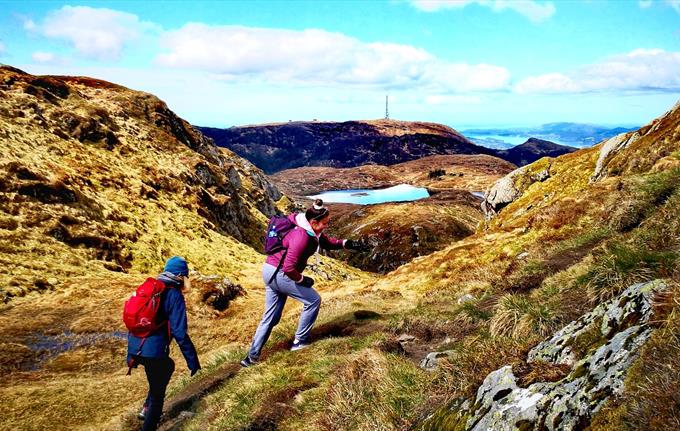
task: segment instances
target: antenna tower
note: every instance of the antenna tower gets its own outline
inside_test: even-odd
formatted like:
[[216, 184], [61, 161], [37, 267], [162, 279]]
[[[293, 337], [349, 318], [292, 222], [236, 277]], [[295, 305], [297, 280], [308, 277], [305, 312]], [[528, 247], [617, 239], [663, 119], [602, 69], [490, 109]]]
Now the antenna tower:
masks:
[[386, 95], [385, 112], [385, 119], [389, 119], [388, 101], [388, 95]]

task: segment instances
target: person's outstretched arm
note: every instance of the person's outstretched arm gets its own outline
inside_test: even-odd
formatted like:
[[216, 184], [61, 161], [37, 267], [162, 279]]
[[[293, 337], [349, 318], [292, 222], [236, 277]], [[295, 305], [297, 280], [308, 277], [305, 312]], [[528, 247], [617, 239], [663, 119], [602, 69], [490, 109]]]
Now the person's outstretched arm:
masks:
[[320, 248], [327, 250], [336, 250], [344, 248], [346, 240], [334, 238], [329, 236], [324, 233], [322, 233], [319, 238], [319, 244]]

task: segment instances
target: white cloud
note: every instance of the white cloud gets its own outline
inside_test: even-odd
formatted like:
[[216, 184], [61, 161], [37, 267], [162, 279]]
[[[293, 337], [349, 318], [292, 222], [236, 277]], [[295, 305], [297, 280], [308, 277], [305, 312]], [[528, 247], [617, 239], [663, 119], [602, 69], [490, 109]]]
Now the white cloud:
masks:
[[24, 30], [29, 31], [35, 31], [37, 30], [37, 26], [33, 20], [29, 18], [24, 18], [23, 21], [23, 26]]
[[165, 51], [156, 58], [157, 63], [166, 67], [196, 69], [206, 71], [227, 80], [248, 80], [275, 83], [288, 83], [312, 85], [365, 86], [379, 88], [435, 87], [443, 91], [495, 90], [507, 87], [509, 80], [509, 72], [501, 67], [483, 64], [474, 65], [447, 62], [437, 58], [423, 49], [407, 45], [380, 42], [366, 43], [347, 35], [316, 29], [309, 29], [301, 31], [237, 26], [210, 26], [198, 23], [190, 23], [179, 29], [162, 34], [160, 44]]
[[666, 3], [670, 5], [676, 12], [680, 13], [680, 0], [666, 0]]
[[482, 99], [478, 96], [460, 95], [431, 95], [425, 97], [425, 103], [429, 105], [477, 105], [482, 103]]
[[544, 2], [540, 3], [534, 0], [411, 0], [411, 4], [418, 9], [427, 12], [434, 12], [445, 9], [461, 9], [472, 4], [490, 8], [495, 12], [500, 12], [508, 10], [514, 11], [524, 16], [533, 22], [540, 22], [549, 18], [555, 14], [556, 8], [552, 2]]
[[680, 90], [680, 52], [668, 52], [661, 49], [637, 49], [628, 53], [613, 56], [602, 62], [586, 66], [569, 74], [553, 73], [529, 77], [517, 83], [514, 88], [517, 93], [576, 93], [610, 91], [676, 92]]
[[0, 41], [0, 56], [1, 56], [6, 52], [6, 48], [4, 44]]
[[638, 3], [638, 4], [641, 9], [646, 9], [652, 6], [652, 0], [639, 0]]
[[65, 64], [67, 60], [51, 52], [39, 51], [35, 51], [37, 52], [32, 53], [31, 57], [34, 62], [44, 64]]
[[79, 54], [85, 57], [103, 60], [115, 60], [119, 58], [125, 46], [140, 38], [144, 32], [159, 30], [158, 26], [148, 22], [140, 21], [136, 15], [104, 8], [94, 8], [83, 6], [65, 6], [60, 9], [50, 12], [39, 25], [28, 19], [24, 21], [24, 28], [28, 31], [36, 32], [48, 38], [65, 40], [71, 44]]

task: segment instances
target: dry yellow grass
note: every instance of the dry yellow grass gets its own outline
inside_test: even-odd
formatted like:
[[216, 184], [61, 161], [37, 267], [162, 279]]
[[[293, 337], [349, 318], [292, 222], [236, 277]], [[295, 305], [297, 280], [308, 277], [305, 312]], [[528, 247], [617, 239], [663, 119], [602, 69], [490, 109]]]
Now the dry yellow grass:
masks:
[[[219, 184], [206, 187], [204, 198], [235, 211], [241, 230], [229, 233], [214, 215], [206, 214], [188, 180], [208, 157], [187, 147], [144, 114], [144, 107], [162, 107], [154, 98], [114, 86], [72, 79], [71, 110], [84, 118], [99, 117], [120, 139], [110, 150], [105, 143], [65, 139], [49, 131], [51, 115], [61, 115], [67, 99], [41, 100], [43, 121], [35, 110], [36, 96], [19, 90], [0, 99], [0, 135], [15, 137], [0, 157], [0, 167], [11, 181], [3, 183], [0, 240], [0, 263], [17, 269], [9, 275], [0, 274], [0, 281], [14, 296], [0, 308], [0, 333], [5, 351], [22, 359], [0, 358], [5, 366], [0, 387], [0, 429], [123, 429], [142, 401], [146, 384], [141, 370], [125, 378], [124, 341], [114, 337], [43, 358], [30, 347], [36, 336], [76, 337], [122, 330], [119, 318], [123, 301], [146, 275], [154, 275], [168, 254], [184, 254], [198, 272], [228, 277], [245, 288], [247, 295], [236, 298], [225, 312], [217, 313], [201, 302], [197, 291], [187, 293], [191, 334], [206, 368], [198, 379], [207, 378], [223, 364], [234, 361], [245, 351], [260, 317], [263, 302], [260, 269], [263, 256], [252, 248], [264, 222], [262, 193], [248, 166], [231, 161], [241, 184], [232, 195], [221, 193]], [[610, 255], [591, 252], [615, 240], [629, 248], [639, 244], [652, 250], [645, 265], [656, 276], [678, 270], [663, 265], [676, 262], [678, 193], [663, 194], [629, 231], [608, 222], [609, 208], [628, 193], [626, 181], [659, 191], [669, 184], [648, 174], [674, 165], [652, 151], [636, 145], [631, 151], [634, 156], [656, 158], [637, 167], [622, 164], [619, 171], [628, 173], [621, 190], [617, 178], [589, 185], [599, 148], [588, 149], [530, 166], [528, 171], [544, 169], [549, 163], [550, 179], [527, 186], [523, 195], [475, 234], [427, 256], [420, 257], [383, 277], [374, 277], [323, 257], [315, 263], [317, 284], [323, 299], [316, 343], [307, 350], [292, 353], [284, 350], [294, 330], [300, 305], [289, 305], [266, 350], [267, 358], [261, 365], [240, 372], [205, 397], [185, 429], [368, 429], [405, 429], [448, 399], [471, 395], [487, 373], [505, 364], [523, 361], [529, 348], [551, 330], [592, 305], [584, 289]], [[674, 310], [645, 357], [662, 350], [651, 372], [662, 383], [669, 379], [662, 366], [674, 363], [663, 337], [676, 327]], [[77, 201], [41, 202], [16, 189], [38, 183], [50, 186], [53, 194], [77, 189]], [[439, 348], [446, 335], [450, 338], [443, 346], [454, 353], [432, 374], [415, 366], [425, 352]], [[99, 241], [113, 238], [109, 249], [70, 244], [52, 230], [58, 220], [70, 234]], [[399, 331], [417, 332], [420, 356], [400, 356], [395, 337]], [[176, 348], [171, 351], [178, 366], [169, 394], [177, 394], [192, 381]], [[477, 296], [463, 326], [456, 318], [467, 311], [457, 301], [466, 292]], [[636, 393], [648, 401], [659, 393], [639, 384]], [[16, 370], [17, 365], [37, 362], [38, 370]], [[636, 274], [618, 265], [624, 280]], [[224, 171], [211, 181], [230, 182]], [[429, 324], [430, 339], [418, 332]], [[533, 281], [526, 292], [520, 289], [525, 280]], [[242, 206], [228, 207], [229, 202], [241, 200]], [[115, 257], [104, 253], [116, 249]]]

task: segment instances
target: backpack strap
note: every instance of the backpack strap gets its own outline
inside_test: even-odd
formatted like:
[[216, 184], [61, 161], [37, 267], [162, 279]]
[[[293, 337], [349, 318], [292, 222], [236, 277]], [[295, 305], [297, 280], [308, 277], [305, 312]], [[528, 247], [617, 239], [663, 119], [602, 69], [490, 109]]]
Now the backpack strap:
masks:
[[288, 251], [288, 248], [286, 248], [278, 265], [275, 271], [270, 278], [267, 284], [269, 285], [274, 279], [281, 268], [282, 266]]
[[131, 359], [128, 363], [128, 370], [126, 374], [127, 376], [131, 375], [131, 371], [134, 366], [136, 365], [135, 362], [135, 357], [141, 354], [142, 350], [142, 348], [147, 338], [148, 337], [143, 337], [138, 351], [135, 356], [134, 354]]

